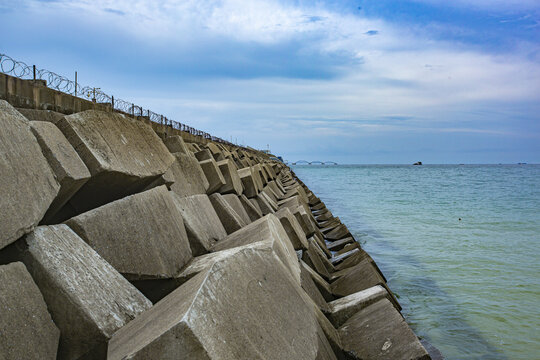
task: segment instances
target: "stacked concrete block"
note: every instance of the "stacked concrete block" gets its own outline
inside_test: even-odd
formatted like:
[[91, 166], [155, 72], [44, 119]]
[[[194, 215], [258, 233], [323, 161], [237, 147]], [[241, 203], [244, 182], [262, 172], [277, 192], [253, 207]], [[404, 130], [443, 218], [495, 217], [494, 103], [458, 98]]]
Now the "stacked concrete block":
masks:
[[218, 191], [223, 194], [233, 193], [238, 195], [242, 195], [244, 188], [241, 178], [239, 177], [238, 170], [234, 162], [229, 159], [221, 160], [217, 164], [225, 180], [225, 184]]
[[193, 156], [180, 153], [173, 154], [175, 159], [170, 168], [171, 173], [175, 181], [171, 186], [172, 191], [181, 196], [187, 196], [199, 194], [206, 194], [209, 187], [208, 181], [197, 159]]
[[57, 354], [60, 332], [52, 320], [42, 295], [23, 263], [17, 262], [0, 267], [0, 358], [7, 360], [30, 359], [48, 359], [53, 360], [57, 358]]
[[52, 122], [38, 121], [30, 122], [32, 131], [37, 139], [42, 151], [51, 167], [60, 186], [59, 192], [43, 218], [41, 223], [47, 223], [58, 222], [64, 220], [61, 214], [57, 214], [72, 196], [87, 182], [90, 177], [90, 173], [84, 163], [71, 145], [59, 129]]
[[209, 196], [212, 205], [228, 235], [238, 230], [247, 225], [247, 223], [242, 218], [224, 198], [221, 194], [216, 193]]
[[175, 202], [182, 216], [193, 255], [198, 256], [207, 253], [216, 242], [226, 237], [227, 233], [210, 200], [207, 195], [201, 194], [185, 197], [181, 197], [174, 195]]
[[192, 153], [180, 135], [175, 135], [174, 136], [170, 136], [165, 138], [163, 142], [169, 151], [174, 154], [175, 153], [181, 153], [187, 155], [191, 155]]
[[60, 359], [99, 358], [105, 357], [108, 339], [118, 330], [144, 311], [151, 307], [151, 303], [134, 287], [69, 228], [65, 225], [40, 226], [26, 237], [27, 247], [24, 251], [22, 258], [44, 297], [45, 301], [54, 321], [61, 333], [58, 355]]
[[261, 241], [271, 241], [276, 243], [279, 249], [277, 253], [291, 273], [299, 285], [300, 283], [300, 268], [294, 248], [291, 243], [286, 232], [278, 218], [271, 214], [256, 221], [229, 235], [224, 239], [220, 241], [213, 247], [213, 251], [220, 251], [250, 244]]
[[355, 354], [357, 359], [400, 359], [427, 360], [431, 359], [429, 355], [416, 336], [406, 323], [404, 319], [388, 299], [382, 299], [358, 312], [340, 327], [339, 331], [343, 346], [345, 351]]
[[243, 205], [241, 200], [239, 196], [235, 194], [225, 194], [221, 196], [223, 197], [223, 198], [233, 209], [242, 219], [245, 223], [245, 224], [249, 224], [253, 221], [250, 217], [246, 209]]
[[82, 238], [118, 271], [131, 280], [137, 280], [167, 278], [173, 277], [193, 257], [181, 214], [175, 203], [171, 194], [162, 186], [154, 189], [118, 200], [70, 219], [66, 223]]
[[246, 196], [242, 194], [239, 198], [251, 221], [253, 221], [257, 220], [263, 216], [261, 210], [260, 212], [260, 208], [256, 207]]
[[146, 312], [118, 331], [109, 342], [108, 360], [125, 359], [259, 359], [332, 359], [336, 358], [310, 307], [306, 305], [300, 288], [273, 253], [254, 252], [248, 249], [215, 263], [207, 270], [198, 274]]
[[194, 154], [198, 161], [210, 160], [209, 159], [215, 160], [211, 152], [207, 149], [203, 149], [194, 153]]
[[55, 124], [61, 119], [65, 116], [64, 114], [49, 110], [28, 109], [26, 108], [17, 108], [18, 111], [30, 121], [43, 121], [50, 122]]
[[257, 185], [253, 170], [250, 166], [245, 168], [240, 168], [237, 172], [242, 182], [244, 190], [244, 194], [249, 198], [253, 198], [257, 196], [259, 189], [258, 185]]
[[224, 177], [215, 160], [213, 159], [207, 159], [209, 160], [198, 161], [204, 173], [209, 184], [208, 190], [207, 191], [209, 195], [219, 190], [223, 186], [227, 184]]
[[150, 126], [136, 120], [120, 114], [90, 110], [66, 116], [56, 123], [67, 139], [75, 149], [91, 173], [92, 177], [70, 200], [70, 204], [78, 213], [89, 210], [144, 189], [147, 185], [163, 174], [173, 162], [174, 158]]
[[288, 208], [284, 208], [275, 213], [275, 214], [279, 219], [281, 223], [286, 231], [293, 246], [295, 250], [307, 250], [308, 244], [306, 236], [297, 220]]
[[0, 249], [10, 244], [34, 228], [41, 220], [56, 197], [60, 188], [53, 171], [50, 167], [35, 137], [32, 133], [29, 121], [5, 101], [0, 100], [0, 163], [0, 187], [3, 191], [0, 200]]

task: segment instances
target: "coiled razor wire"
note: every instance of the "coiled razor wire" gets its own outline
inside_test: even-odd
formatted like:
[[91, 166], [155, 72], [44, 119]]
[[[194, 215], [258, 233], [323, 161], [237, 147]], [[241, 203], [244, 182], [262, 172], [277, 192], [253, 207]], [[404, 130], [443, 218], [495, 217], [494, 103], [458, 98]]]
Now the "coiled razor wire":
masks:
[[[87, 86], [83, 86], [70, 79], [45, 69], [37, 69], [35, 65], [30, 66], [23, 62], [15, 60], [7, 55], [0, 53], [0, 71], [5, 74], [13, 76], [21, 79], [34, 80], [44, 80], [48, 88], [98, 103], [106, 104], [110, 104], [113, 110], [114, 110], [134, 116], [146, 117], [153, 122], [172, 127], [172, 128], [205, 138], [213, 141], [229, 145], [238, 146], [230, 142], [184, 124], [170, 119], [162, 115], [149, 110], [145, 110], [141, 107], [125, 100], [115, 98], [105, 93], [99, 88], [95, 88]], [[250, 149], [243, 147], [245, 150], [252, 151]]]

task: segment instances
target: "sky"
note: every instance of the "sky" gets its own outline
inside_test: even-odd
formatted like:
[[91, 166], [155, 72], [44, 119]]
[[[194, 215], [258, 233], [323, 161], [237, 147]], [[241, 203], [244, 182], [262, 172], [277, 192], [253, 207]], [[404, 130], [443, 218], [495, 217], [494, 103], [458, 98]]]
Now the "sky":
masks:
[[540, 0], [402, 0], [341, 1], [229, 0], [151, 0], [0, 0], [0, 52], [19, 60], [72, 78], [77, 70], [80, 84], [102, 88], [107, 93], [230, 141], [261, 149], [270, 149], [287, 160], [334, 161], [341, 163], [484, 163], [540, 163]]

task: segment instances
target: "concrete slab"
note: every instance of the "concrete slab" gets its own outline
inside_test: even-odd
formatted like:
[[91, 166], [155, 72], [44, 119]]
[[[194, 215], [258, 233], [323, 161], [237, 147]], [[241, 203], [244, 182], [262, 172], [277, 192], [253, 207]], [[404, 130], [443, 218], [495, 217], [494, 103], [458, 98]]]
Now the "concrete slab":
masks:
[[380, 285], [376, 285], [376, 286], [357, 292], [333, 301], [327, 304], [328, 308], [328, 317], [335, 327], [338, 328], [343, 325], [346, 321], [359, 311], [376, 302], [382, 299], [390, 297], [386, 289]]
[[328, 240], [338, 240], [342, 239], [346, 237], [350, 237], [351, 235], [348, 229], [345, 225], [342, 224], [325, 234], [325, 238]]
[[15, 262], [0, 267], [0, 324], [0, 358], [6, 360], [33, 359], [48, 359], [53, 360], [57, 358], [57, 352], [60, 334], [49, 313], [43, 297], [26, 268], [21, 262]]
[[258, 220], [229, 235], [224, 239], [215, 244], [212, 250], [215, 252], [255, 243], [261, 241], [275, 241], [279, 246], [279, 250], [277, 254], [289, 270], [294, 279], [300, 284], [300, 268], [296, 254], [286, 232], [278, 218], [270, 214]]
[[215, 160], [211, 152], [207, 149], [203, 149], [194, 153], [194, 154], [198, 161], [210, 160], [209, 159]]
[[57, 195], [60, 188], [54, 174], [42, 152], [37, 140], [32, 133], [29, 121], [5, 101], [0, 100], [0, 163], [0, 186], [3, 192], [0, 201], [0, 249], [10, 244], [31, 230], [38, 224]]
[[23, 254], [23, 260], [42, 293], [52, 317], [62, 334], [57, 356], [62, 359], [78, 359], [85, 356], [89, 358], [101, 358], [105, 357], [107, 340], [119, 329], [151, 306], [150, 302], [134, 287], [69, 228], [65, 225], [56, 225], [52, 226], [40, 226], [25, 237], [28, 247]]
[[225, 200], [221, 194], [216, 193], [209, 196], [210, 201], [228, 235], [238, 230], [247, 225], [247, 224], [234, 210]]
[[225, 180], [225, 185], [222, 186], [218, 191], [223, 194], [233, 193], [239, 195], [243, 193], [244, 189], [242, 181], [239, 177], [237, 167], [230, 159], [226, 159], [221, 161], [217, 162], [217, 164]]
[[179, 153], [174, 153], [175, 162], [171, 165], [170, 170], [175, 180], [174, 184], [171, 185], [171, 190], [181, 196], [187, 196], [199, 194], [206, 194], [209, 187], [208, 181], [198, 161], [192, 156]]
[[209, 185], [207, 192], [209, 195], [219, 190], [222, 186], [226, 184], [225, 178], [216, 163], [214, 159], [204, 160], [199, 162], [200, 165], [205, 175]]
[[308, 250], [308, 243], [305, 234], [297, 220], [288, 208], [283, 208], [275, 213], [275, 216], [277, 216], [284, 228], [295, 250]]
[[252, 222], [252, 221], [242, 203], [239, 196], [235, 194], [225, 194], [221, 196], [225, 199], [225, 200], [242, 219], [245, 223], [246, 224], [248, 224]]
[[43, 153], [55, 175], [57, 180], [60, 185], [60, 189], [56, 197], [45, 214], [41, 222], [44, 223], [60, 222], [66, 219], [56, 217], [57, 213], [78, 190], [87, 182], [90, 177], [90, 173], [86, 166], [77, 153], [59, 129], [52, 122], [38, 121], [31, 121], [30, 124], [32, 131], [38, 141]]
[[307, 306], [299, 286], [292, 279], [275, 254], [245, 250], [214, 264], [207, 270], [194, 277], [116, 333], [109, 343], [108, 360], [133, 359], [221, 359], [225, 360], [242, 359], [335, 359], [311, 306]]
[[255, 221], [262, 217], [262, 213], [259, 208], [256, 207], [246, 196], [242, 194], [242, 195], [238, 196], [251, 221]]
[[173, 277], [193, 257], [181, 214], [174, 201], [172, 196], [163, 185], [157, 188], [127, 197], [82, 214], [66, 221], [69, 226], [118, 271], [130, 280], [156, 279]]
[[339, 330], [343, 345], [345, 350], [350, 353], [355, 354], [357, 359], [364, 359], [429, 360], [430, 358], [427, 352], [401, 315], [386, 298], [375, 303], [358, 312], [340, 327]]
[[173, 162], [174, 158], [157, 135], [149, 125], [118, 113], [114, 113], [89, 110], [66, 116], [61, 119], [56, 124], [77, 152], [89, 170], [92, 176], [72, 198], [70, 203], [78, 213], [92, 209], [144, 189], [147, 185], [165, 172]]
[[188, 238], [190, 243], [193, 256], [198, 256], [207, 253], [216, 242], [226, 237], [227, 233], [211, 203], [207, 195], [202, 194], [183, 197], [173, 195], [174, 200], [181, 214], [187, 233]]

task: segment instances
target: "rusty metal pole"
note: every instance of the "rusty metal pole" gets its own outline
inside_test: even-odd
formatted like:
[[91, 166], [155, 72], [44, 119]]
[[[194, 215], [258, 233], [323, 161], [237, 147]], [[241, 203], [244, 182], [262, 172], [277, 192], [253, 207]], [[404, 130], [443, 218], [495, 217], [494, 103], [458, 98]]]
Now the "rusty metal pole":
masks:
[[78, 75], [76, 70], [75, 73], [75, 81], [74, 96], [77, 97], [77, 87]]
[[37, 66], [33, 65], [33, 79], [35, 83], [36, 80], [36, 67]]

